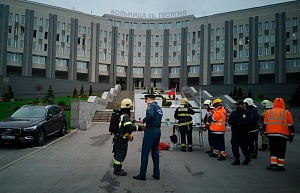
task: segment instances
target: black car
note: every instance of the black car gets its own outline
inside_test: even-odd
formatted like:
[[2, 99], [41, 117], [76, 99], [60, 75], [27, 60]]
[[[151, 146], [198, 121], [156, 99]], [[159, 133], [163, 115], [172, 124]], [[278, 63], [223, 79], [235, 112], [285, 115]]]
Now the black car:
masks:
[[44, 106], [38, 105], [25, 105], [19, 109], [8, 118], [0, 122], [0, 143], [4, 144], [6, 142], [34, 142], [35, 145], [40, 146], [44, 145], [47, 136], [57, 134], [61, 136], [65, 135], [67, 131], [67, 127], [66, 116], [60, 107], [56, 105], [48, 105]]

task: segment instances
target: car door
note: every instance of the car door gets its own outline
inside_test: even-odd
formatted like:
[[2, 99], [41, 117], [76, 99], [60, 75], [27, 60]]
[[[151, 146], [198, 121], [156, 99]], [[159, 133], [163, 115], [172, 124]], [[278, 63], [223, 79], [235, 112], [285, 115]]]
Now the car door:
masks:
[[47, 121], [46, 126], [47, 124], [46, 129], [47, 135], [54, 133], [56, 130], [57, 125], [55, 116], [55, 111], [53, 107], [50, 107], [47, 112], [46, 119]]

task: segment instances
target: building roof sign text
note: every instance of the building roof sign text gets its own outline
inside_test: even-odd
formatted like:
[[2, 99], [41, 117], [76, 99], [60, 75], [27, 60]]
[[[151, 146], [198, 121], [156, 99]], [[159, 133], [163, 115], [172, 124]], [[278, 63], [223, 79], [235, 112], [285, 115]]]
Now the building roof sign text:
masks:
[[181, 11], [167, 12], [160, 13], [159, 12], [158, 17], [154, 14], [150, 14], [135, 12], [129, 12], [117, 10], [111, 9], [111, 14], [117, 16], [123, 17], [136, 18], [148, 18], [152, 19], [165, 18], [170, 18], [186, 16], [187, 15], [186, 10]]

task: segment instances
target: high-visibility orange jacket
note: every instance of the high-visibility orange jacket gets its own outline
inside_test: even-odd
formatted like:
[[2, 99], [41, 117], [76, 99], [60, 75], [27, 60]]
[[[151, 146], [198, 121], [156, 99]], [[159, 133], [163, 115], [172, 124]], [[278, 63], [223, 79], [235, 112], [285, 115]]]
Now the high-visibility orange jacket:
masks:
[[215, 111], [212, 116], [212, 119], [210, 128], [213, 133], [218, 134], [222, 134], [226, 131], [227, 115], [226, 111], [223, 106], [220, 106], [216, 108]]
[[276, 98], [274, 101], [274, 108], [272, 109], [267, 110], [267, 111], [264, 118], [264, 122], [267, 136], [277, 136], [284, 137], [288, 139], [289, 135], [293, 135], [295, 134], [292, 115], [287, 109], [286, 111], [284, 101], [282, 98]]

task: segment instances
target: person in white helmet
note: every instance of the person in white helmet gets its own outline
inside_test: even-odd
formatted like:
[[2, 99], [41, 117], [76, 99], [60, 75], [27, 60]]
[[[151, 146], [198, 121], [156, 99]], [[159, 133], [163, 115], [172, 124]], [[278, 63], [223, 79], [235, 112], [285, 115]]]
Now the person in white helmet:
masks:
[[257, 109], [256, 106], [251, 98], [245, 98], [244, 101], [243, 101], [247, 110], [250, 111], [251, 117], [252, 115], [252, 120], [250, 124], [249, 131], [249, 149], [251, 156], [253, 159], [257, 158], [258, 150], [258, 134], [260, 130], [260, 128], [258, 124], [259, 118], [259, 114]]
[[212, 133], [210, 129], [211, 121], [211, 116], [212, 116], [214, 112], [214, 108], [212, 106], [212, 101], [210, 100], [205, 100], [203, 104], [205, 109], [207, 110], [207, 111], [203, 120], [203, 121], [205, 125], [204, 124], [204, 129], [208, 131], [208, 141], [210, 148], [211, 149], [206, 152], [206, 153], [211, 154], [212, 154], [214, 149], [213, 146], [213, 142]]

